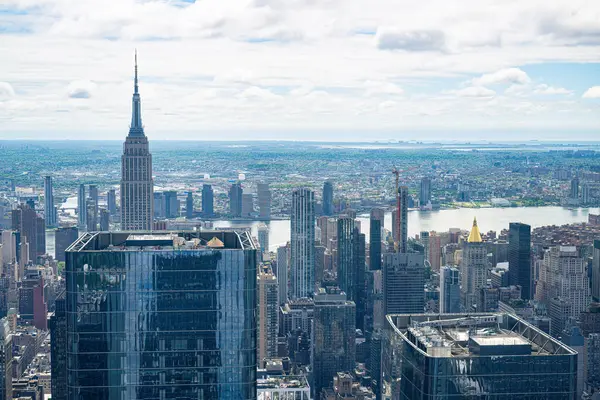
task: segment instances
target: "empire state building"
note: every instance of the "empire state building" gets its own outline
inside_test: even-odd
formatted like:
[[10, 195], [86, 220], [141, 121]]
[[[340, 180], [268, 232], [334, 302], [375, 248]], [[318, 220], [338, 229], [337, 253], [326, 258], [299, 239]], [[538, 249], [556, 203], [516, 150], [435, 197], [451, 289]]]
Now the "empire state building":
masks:
[[138, 77], [137, 56], [136, 52], [135, 64], [134, 92], [132, 102], [132, 117], [129, 133], [123, 145], [122, 166], [122, 175], [120, 189], [121, 211], [121, 229], [126, 231], [135, 230], [152, 230], [153, 212], [153, 191], [152, 168], [152, 157], [149, 151], [149, 139], [145, 136], [141, 118], [141, 103], [138, 88]]

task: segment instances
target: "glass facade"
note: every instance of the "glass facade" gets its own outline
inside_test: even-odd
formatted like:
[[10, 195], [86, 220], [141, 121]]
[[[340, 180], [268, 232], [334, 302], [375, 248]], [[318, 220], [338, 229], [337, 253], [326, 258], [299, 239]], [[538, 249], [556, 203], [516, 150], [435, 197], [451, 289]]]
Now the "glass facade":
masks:
[[66, 267], [67, 295], [67, 382], [69, 399], [256, 399], [257, 330], [256, 255], [254, 249], [164, 248], [146, 246], [137, 248], [68, 251]]

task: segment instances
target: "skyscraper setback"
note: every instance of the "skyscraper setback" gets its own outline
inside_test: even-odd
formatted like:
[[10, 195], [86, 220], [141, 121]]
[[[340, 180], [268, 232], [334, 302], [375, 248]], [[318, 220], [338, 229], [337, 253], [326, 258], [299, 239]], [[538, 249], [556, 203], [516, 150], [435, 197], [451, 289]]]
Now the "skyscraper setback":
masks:
[[141, 103], [138, 88], [138, 70], [136, 53], [135, 63], [134, 92], [132, 102], [132, 118], [129, 133], [123, 146], [122, 167], [122, 175], [120, 192], [121, 202], [121, 230], [152, 230], [153, 214], [153, 196], [152, 157], [149, 151], [149, 144], [148, 139], [145, 135], [141, 117]]

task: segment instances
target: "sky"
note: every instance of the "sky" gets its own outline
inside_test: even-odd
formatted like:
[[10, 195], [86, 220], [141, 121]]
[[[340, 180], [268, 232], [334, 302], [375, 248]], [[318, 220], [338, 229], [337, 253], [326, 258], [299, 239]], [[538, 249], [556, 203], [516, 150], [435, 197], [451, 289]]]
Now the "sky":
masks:
[[0, 139], [124, 139], [131, 119], [134, 53], [137, 48], [143, 121], [150, 140], [249, 140], [256, 139], [351, 141], [430, 139], [447, 140], [547, 139], [552, 140], [600, 140], [600, 0], [303, 0], [101, 0], [0, 0]]

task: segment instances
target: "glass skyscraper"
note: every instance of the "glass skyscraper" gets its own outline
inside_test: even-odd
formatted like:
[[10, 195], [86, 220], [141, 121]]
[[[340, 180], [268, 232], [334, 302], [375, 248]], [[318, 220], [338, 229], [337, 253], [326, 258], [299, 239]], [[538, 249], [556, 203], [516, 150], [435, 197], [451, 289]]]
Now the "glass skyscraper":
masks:
[[301, 189], [295, 189], [292, 194], [291, 226], [290, 285], [291, 290], [289, 294], [290, 299], [295, 299], [313, 296], [315, 289], [315, 227], [314, 192], [308, 189], [303, 188]]
[[509, 247], [508, 251], [509, 271], [509, 277], [511, 285], [521, 285], [521, 298], [525, 300], [532, 299], [532, 276], [531, 253], [531, 229], [530, 225], [519, 223], [510, 223], [509, 228]]
[[108, 399], [112, 400], [149, 399], [256, 399], [257, 337], [257, 283], [256, 250], [249, 233], [245, 231], [213, 231], [170, 234], [89, 233], [83, 235], [67, 250], [66, 271], [66, 332], [67, 353], [66, 362], [68, 399]]

